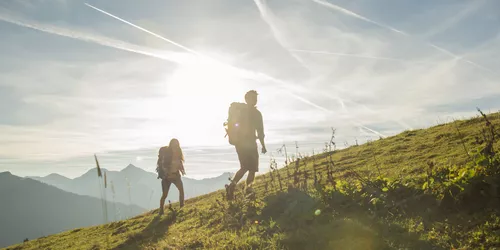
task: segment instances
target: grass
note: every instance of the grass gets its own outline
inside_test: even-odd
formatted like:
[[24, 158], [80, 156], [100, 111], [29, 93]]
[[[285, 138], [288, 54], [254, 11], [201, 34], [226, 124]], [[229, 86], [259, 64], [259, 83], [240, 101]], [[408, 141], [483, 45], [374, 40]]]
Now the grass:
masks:
[[500, 249], [500, 217], [499, 208], [500, 158], [494, 152], [500, 145], [495, 136], [500, 123], [500, 113], [493, 113], [486, 118], [479, 116], [468, 120], [458, 121], [429, 128], [404, 132], [398, 135], [341, 150], [332, 151], [301, 158], [280, 169], [274, 166], [271, 172], [257, 177], [254, 187], [257, 193], [256, 199], [244, 200], [240, 184], [234, 202], [225, 201], [223, 190], [187, 200], [184, 208], [180, 210], [171, 210], [160, 218], [155, 210], [131, 219], [88, 228], [82, 228], [33, 240], [13, 246], [7, 249], [246, 249]]

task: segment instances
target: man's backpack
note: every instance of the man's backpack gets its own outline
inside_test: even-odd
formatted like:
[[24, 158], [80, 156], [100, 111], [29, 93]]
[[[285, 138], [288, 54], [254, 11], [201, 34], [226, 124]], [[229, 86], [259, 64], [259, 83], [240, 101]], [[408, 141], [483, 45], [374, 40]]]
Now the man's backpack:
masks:
[[227, 121], [224, 124], [226, 132], [226, 136], [228, 136], [228, 140], [231, 145], [236, 145], [241, 142], [247, 137], [246, 133], [249, 131], [248, 126], [250, 126], [249, 111], [249, 107], [246, 103], [232, 102], [229, 108]]
[[165, 167], [167, 167], [166, 164], [168, 164], [170, 162], [167, 156], [168, 156], [167, 151], [168, 153], [168, 146], [164, 146], [159, 149], [157, 164], [156, 171], [158, 174], [158, 179], [163, 179], [161, 178], [165, 177]]

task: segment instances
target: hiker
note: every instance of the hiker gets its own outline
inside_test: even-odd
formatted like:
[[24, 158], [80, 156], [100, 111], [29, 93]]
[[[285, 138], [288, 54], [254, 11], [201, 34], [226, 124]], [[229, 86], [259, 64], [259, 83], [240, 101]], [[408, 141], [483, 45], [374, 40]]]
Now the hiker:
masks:
[[228, 121], [223, 125], [226, 125], [226, 131], [229, 138], [229, 143], [235, 146], [235, 148], [240, 164], [240, 168], [235, 175], [231, 182], [227, 187], [227, 199], [230, 200], [234, 198], [234, 192], [236, 185], [245, 174], [248, 171], [245, 190], [248, 195], [254, 192], [251, 186], [254, 180], [256, 172], [259, 172], [259, 155], [256, 140], [258, 138], [262, 147], [262, 152], [264, 155], [267, 151], [264, 141], [263, 119], [261, 113], [256, 107], [258, 93], [254, 90], [249, 90], [244, 97], [246, 103], [233, 102], [230, 107]]
[[163, 210], [164, 204], [168, 194], [170, 187], [172, 183], [176, 186], [179, 191], [179, 200], [181, 209], [184, 205], [184, 191], [183, 184], [181, 178], [181, 174], [185, 175], [184, 165], [183, 167], [184, 159], [183, 154], [178, 141], [176, 138], [170, 140], [169, 146], [165, 146], [160, 148], [158, 156], [157, 166], [158, 178], [162, 179], [161, 183], [162, 187], [162, 196], [160, 202], [159, 215], [162, 215], [164, 211]]

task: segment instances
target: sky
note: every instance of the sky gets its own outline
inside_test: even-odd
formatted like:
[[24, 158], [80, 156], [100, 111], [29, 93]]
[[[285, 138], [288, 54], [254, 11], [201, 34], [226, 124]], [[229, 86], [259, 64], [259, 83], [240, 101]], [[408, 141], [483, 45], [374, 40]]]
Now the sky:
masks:
[[394, 135], [407, 130], [425, 128], [438, 124], [477, 115], [476, 106], [489, 113], [500, 110], [500, 5], [496, 0], [461, 1], [365, 0], [225, 0], [147, 1], [117, 0], [41, 0], [21, 1], [7, 0], [0, 3], [0, 169], [21, 176], [44, 176], [54, 172], [74, 179], [94, 167], [94, 153], [98, 157], [103, 168], [120, 171], [130, 163], [154, 173], [158, 149], [174, 138], [178, 138], [185, 153], [187, 177], [204, 178], [237, 171], [239, 167], [235, 151], [228, 143], [223, 126], [230, 102], [243, 101], [246, 90], [255, 89], [259, 94], [258, 108], [263, 115], [268, 153], [260, 156], [260, 174], [268, 170], [271, 157], [275, 157], [281, 166], [284, 158], [278, 149], [285, 145], [289, 154], [319, 152], [331, 138], [333, 126], [338, 148]]

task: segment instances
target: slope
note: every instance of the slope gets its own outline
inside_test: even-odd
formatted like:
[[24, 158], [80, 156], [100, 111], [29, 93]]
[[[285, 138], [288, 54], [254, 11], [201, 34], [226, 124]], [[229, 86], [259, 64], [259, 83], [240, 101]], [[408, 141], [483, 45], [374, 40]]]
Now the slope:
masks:
[[[100, 199], [70, 193], [32, 179], [15, 176], [8, 172], [0, 173], [0, 247], [4, 247], [12, 244], [21, 242], [26, 238], [30, 239], [61, 232], [67, 230], [83, 227], [97, 225], [104, 222], [102, 204]], [[118, 203], [114, 205], [108, 203], [108, 217], [110, 220], [125, 219], [144, 212], [145, 210], [136, 206], [129, 206]], [[119, 211], [116, 215], [113, 211]]]
[[275, 163], [271, 163], [272, 171], [257, 178], [255, 183], [256, 199], [244, 199], [240, 184], [235, 201], [226, 201], [222, 190], [188, 200], [185, 207], [180, 210], [173, 209], [163, 217], [157, 217], [155, 210], [131, 219], [96, 227], [84, 228], [77, 232], [67, 232], [12, 247], [11, 249], [33, 249], [38, 247], [64, 249], [70, 246], [78, 246], [82, 249], [97, 248], [122, 249], [195, 249], [200, 248], [251, 249], [443, 249], [500, 248], [500, 213], [499, 209], [500, 157], [495, 154], [500, 145], [496, 138], [500, 124], [500, 113], [494, 113], [484, 117], [444, 124], [430, 128], [404, 132], [398, 135], [341, 150], [327, 151], [319, 155], [307, 156], [292, 161], [288, 166], [278, 169]]

